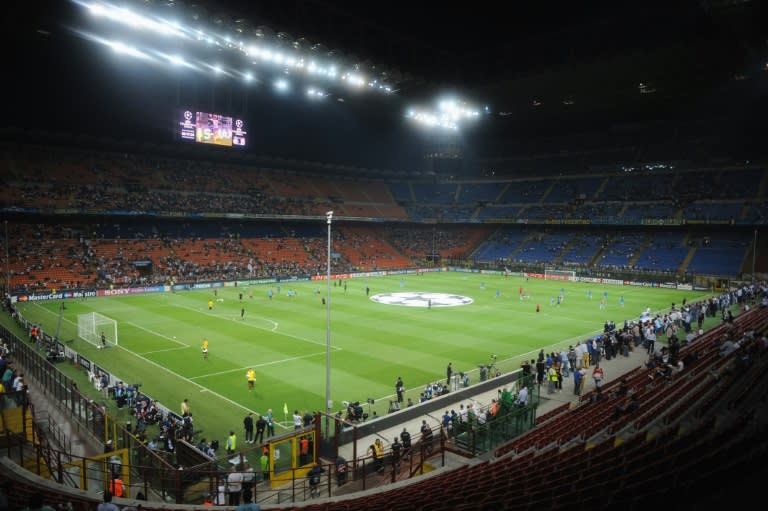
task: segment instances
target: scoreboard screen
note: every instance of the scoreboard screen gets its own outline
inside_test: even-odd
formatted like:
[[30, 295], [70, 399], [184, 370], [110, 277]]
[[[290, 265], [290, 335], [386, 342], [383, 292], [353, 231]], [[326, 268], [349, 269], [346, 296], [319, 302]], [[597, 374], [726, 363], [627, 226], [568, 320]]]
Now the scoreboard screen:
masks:
[[209, 144], [228, 147], [245, 147], [247, 133], [245, 120], [216, 113], [188, 110], [183, 110], [180, 114], [178, 133], [179, 138], [184, 141], [189, 141], [204, 144]]

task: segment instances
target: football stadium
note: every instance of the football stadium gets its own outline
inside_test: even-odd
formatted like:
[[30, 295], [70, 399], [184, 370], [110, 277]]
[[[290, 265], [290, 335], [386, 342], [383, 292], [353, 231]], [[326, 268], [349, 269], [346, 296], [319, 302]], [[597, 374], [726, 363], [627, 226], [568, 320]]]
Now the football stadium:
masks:
[[768, 302], [768, 152], [764, 124], [768, 70], [764, 3], [748, 0], [645, 4], [622, 2], [458, 5], [300, 1], [63, 0], [46, 4], [7, 5], [9, 92], [2, 147], [0, 261], [3, 311], [0, 315], [0, 510], [191, 510], [211, 507], [239, 511], [456, 510], [681, 509], [747, 504], [767, 474]]

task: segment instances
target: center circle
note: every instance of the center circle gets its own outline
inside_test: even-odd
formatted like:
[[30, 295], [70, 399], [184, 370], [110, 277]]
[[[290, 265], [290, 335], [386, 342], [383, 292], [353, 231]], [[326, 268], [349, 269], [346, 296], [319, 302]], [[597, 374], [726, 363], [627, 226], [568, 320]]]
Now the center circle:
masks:
[[460, 295], [443, 293], [427, 292], [399, 292], [395, 293], [382, 293], [371, 296], [370, 300], [387, 305], [395, 305], [411, 307], [451, 307], [467, 305], [473, 303], [473, 299], [469, 297]]

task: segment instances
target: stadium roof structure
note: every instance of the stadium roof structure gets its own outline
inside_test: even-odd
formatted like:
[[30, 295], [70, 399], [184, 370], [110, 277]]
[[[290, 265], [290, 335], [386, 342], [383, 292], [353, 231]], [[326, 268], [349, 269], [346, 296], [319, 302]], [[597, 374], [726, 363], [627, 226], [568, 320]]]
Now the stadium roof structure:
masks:
[[336, 2], [317, 0], [298, 2], [229, 0], [215, 3], [221, 14], [239, 12], [243, 19], [263, 20], [279, 32], [292, 34], [358, 55], [357, 59], [384, 70], [396, 78], [395, 89], [409, 99], [424, 100], [441, 91], [455, 91], [491, 108], [495, 114], [520, 119], [543, 111], [552, 116], [574, 111], [636, 114], [648, 111], [648, 107], [666, 108], [693, 96], [704, 95], [737, 81], [747, 81], [768, 70], [767, 28], [759, 21], [767, 15], [765, 3], [752, 0], [616, 1], [567, 2], [512, 2], [507, 5], [488, 1], [467, 3], [407, 2], [396, 0], [380, 4], [369, 2]]
[[[203, 22], [223, 38], [231, 33], [326, 57], [365, 74], [365, 88], [386, 88], [391, 94], [361, 99], [334, 85], [312, 89], [340, 109], [327, 121], [335, 127], [349, 121], [353, 133], [365, 123], [372, 137], [383, 141], [410, 108], [434, 105], [443, 97], [465, 98], [482, 116], [477, 135], [486, 140], [509, 137], [556, 136], [623, 123], [741, 116], [753, 119], [768, 77], [768, 54], [765, 3], [754, 0], [617, 1], [572, 2], [452, 3], [390, 1], [386, 3], [307, 0], [288, 2], [277, 0], [127, 0], [113, 4], [134, 6], [160, 13], [186, 12], [185, 18]], [[90, 40], [83, 42], [82, 9], [99, 0], [69, 0], [39, 5], [27, 2], [13, 3], [4, 21], [16, 49], [9, 57], [22, 79], [11, 81], [16, 99], [10, 110], [15, 122], [72, 128], [91, 120], [91, 133], [116, 137], [124, 127], [134, 126], [128, 137], [152, 136], [155, 141], [167, 135], [158, 127], [170, 121], [156, 112], [167, 104], [205, 99], [226, 111], [254, 110], [259, 101], [266, 102], [265, 87], [183, 78], [166, 81], [161, 89], [153, 85], [168, 69], [147, 71], [126, 63], [115, 64]], [[213, 57], [205, 63], [212, 77], [222, 71]], [[302, 126], [296, 132], [321, 133], [320, 125]], [[283, 104], [290, 114], [304, 115], [309, 110]], [[275, 52], [255, 55], [263, 60], [275, 60]], [[280, 124], [280, 120], [265, 114], [267, 125]], [[313, 158], [329, 160], [320, 150]], [[210, 56], [225, 49], [213, 47]]]

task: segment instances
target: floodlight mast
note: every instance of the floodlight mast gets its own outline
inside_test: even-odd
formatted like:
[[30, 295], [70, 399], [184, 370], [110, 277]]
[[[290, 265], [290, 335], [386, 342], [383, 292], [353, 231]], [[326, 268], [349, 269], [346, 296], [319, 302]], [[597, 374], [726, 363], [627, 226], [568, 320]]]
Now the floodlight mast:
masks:
[[330, 372], [331, 328], [330, 329], [331, 319], [331, 227], [333, 216], [333, 211], [326, 212], [327, 230], [327, 286], [326, 309], [327, 318], [326, 319], [326, 383], [325, 387], [326, 413], [326, 431], [328, 431], [329, 423], [329, 417], [331, 413], [332, 406], [331, 395]]
[[10, 298], [11, 288], [11, 275], [9, 253], [9, 247], [8, 224], [8, 220], [6, 219], [4, 220], [5, 232], [5, 249], [6, 271], [6, 289], [7, 297]]

